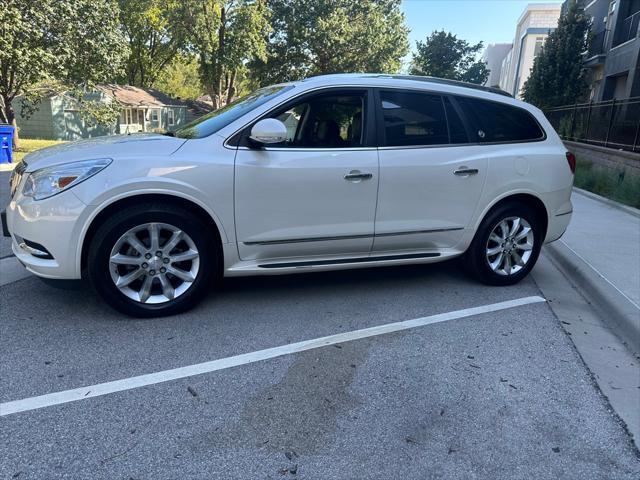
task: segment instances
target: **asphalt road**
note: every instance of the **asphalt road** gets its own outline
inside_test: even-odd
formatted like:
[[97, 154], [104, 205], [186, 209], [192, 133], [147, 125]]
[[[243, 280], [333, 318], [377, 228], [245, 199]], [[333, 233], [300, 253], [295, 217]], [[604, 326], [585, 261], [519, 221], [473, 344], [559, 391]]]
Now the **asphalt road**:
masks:
[[[182, 379], [0, 417], [0, 478], [36, 479], [69, 478], [121, 479], [307, 478], [586, 479], [639, 479], [639, 455], [547, 304], [538, 303], [334, 345]], [[532, 278], [510, 288], [489, 288], [470, 280], [452, 264], [292, 276], [228, 280], [193, 312], [170, 318], [139, 321], [121, 317], [99, 302], [89, 290], [59, 291], [30, 278], [0, 288], [0, 326], [1, 377], [0, 403], [180, 367], [344, 332], [540, 294]]]

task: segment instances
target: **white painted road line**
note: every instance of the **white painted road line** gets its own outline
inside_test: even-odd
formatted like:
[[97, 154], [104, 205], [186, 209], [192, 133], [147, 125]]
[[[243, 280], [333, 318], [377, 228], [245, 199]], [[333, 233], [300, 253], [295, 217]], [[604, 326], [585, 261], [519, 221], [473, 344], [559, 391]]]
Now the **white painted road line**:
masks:
[[192, 365], [98, 384], [4, 403], [0, 404], [0, 416], [38, 409], [128, 390], [203, 374], [313, 349], [410, 329], [433, 324], [547, 301], [543, 298], [536, 295], [512, 300], [393, 323], [313, 339]]

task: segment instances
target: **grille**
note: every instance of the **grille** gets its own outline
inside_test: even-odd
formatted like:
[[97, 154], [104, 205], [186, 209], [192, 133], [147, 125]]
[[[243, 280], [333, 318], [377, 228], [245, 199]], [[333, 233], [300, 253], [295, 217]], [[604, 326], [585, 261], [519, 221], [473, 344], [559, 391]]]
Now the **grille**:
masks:
[[20, 162], [14, 169], [11, 175], [10, 180], [10, 190], [11, 198], [13, 198], [19, 185], [20, 185], [22, 178], [27, 166], [25, 162]]

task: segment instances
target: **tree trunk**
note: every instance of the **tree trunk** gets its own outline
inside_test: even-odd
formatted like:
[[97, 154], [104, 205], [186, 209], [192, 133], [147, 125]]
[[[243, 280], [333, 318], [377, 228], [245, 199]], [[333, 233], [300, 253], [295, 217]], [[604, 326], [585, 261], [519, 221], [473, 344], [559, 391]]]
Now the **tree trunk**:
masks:
[[228, 89], [227, 93], [226, 104], [228, 104], [232, 102], [235, 95], [235, 86], [236, 70], [232, 70], [229, 81]]
[[14, 127], [13, 138], [13, 150], [17, 150], [19, 146], [19, 139], [17, 122], [14, 115], [14, 117], [11, 121], [11, 125]]

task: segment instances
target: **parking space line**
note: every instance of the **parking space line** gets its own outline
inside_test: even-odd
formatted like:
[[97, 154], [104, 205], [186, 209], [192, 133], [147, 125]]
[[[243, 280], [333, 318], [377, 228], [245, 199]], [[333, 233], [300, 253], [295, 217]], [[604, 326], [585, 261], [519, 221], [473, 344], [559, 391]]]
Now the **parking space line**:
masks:
[[530, 296], [517, 299], [444, 313], [366, 328], [294, 343], [173, 369], [58, 392], [7, 402], [0, 404], [0, 417], [13, 414], [91, 398], [212, 372], [323, 347], [415, 328], [433, 324], [547, 301], [539, 296]]

